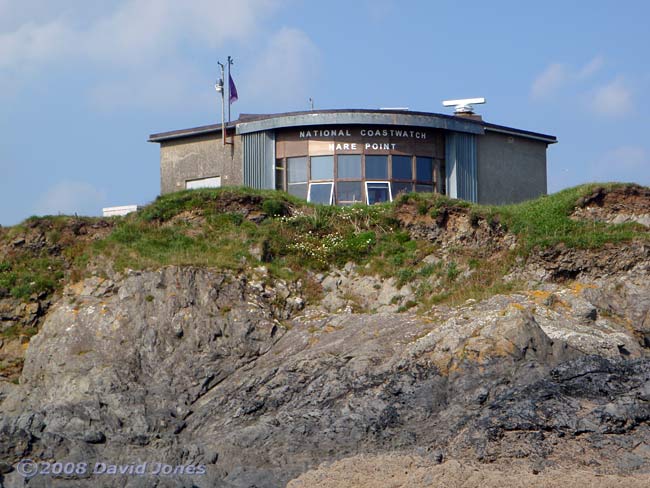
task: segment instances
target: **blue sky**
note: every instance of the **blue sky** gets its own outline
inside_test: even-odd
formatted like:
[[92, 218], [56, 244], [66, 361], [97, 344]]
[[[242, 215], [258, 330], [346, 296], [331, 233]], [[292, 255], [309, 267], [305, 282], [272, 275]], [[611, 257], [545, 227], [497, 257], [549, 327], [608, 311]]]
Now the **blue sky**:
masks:
[[98, 216], [103, 206], [148, 203], [159, 192], [159, 146], [145, 142], [150, 133], [219, 122], [221, 113], [213, 85], [218, 73], [216, 61], [234, 56], [233, 77], [240, 93], [232, 114], [307, 110], [312, 96], [317, 108], [371, 108], [398, 106], [415, 110], [452, 113], [440, 104], [445, 99], [485, 96], [489, 102], [478, 110], [490, 122], [556, 135], [560, 141], [548, 151], [549, 192], [588, 181], [632, 181], [650, 186], [650, 28], [650, 1], [535, 2], [505, 1], [228, 0], [118, 0], [99, 2], [79, 0], [0, 0], [0, 225], [12, 225], [33, 214], [75, 213]]

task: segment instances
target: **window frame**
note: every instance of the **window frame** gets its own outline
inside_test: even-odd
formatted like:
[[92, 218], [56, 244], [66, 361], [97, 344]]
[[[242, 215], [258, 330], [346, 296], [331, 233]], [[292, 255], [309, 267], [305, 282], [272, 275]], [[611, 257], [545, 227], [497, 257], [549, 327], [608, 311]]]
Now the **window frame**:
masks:
[[[350, 153], [340, 154], [337, 153], [335, 161], [335, 180], [348, 181], [360, 181], [364, 180], [365, 160], [363, 153], [356, 153], [348, 154]], [[355, 156], [359, 158], [359, 175], [350, 177], [341, 177], [339, 174], [339, 156], [347, 157], [351, 156]]]
[[[362, 179], [366, 180], [368, 177], [368, 158], [385, 158], [385, 178], [390, 179], [391, 168], [390, 167], [391, 165], [390, 154], [364, 154], [362, 165], [363, 164], [362, 172], [363, 170], [363, 175]], [[382, 180], [369, 180], [372, 181], [384, 181]]]
[[[417, 184], [418, 183], [435, 185], [435, 158], [428, 156], [415, 156], [414, 159], [415, 168], [414, 169], [414, 177], [413, 181]], [[426, 160], [430, 161], [431, 165], [431, 180], [422, 180], [418, 178], [418, 159], [422, 160]]]
[[[395, 154], [391, 154], [389, 168], [389, 178], [392, 180], [404, 182], [415, 182], [415, 176], [414, 172], [415, 170], [414, 166], [415, 164], [413, 155]], [[401, 178], [395, 177], [394, 172], [394, 160], [396, 157], [399, 158], [409, 159], [410, 165], [410, 174], [411, 174], [409, 178]]]
[[[364, 189], [364, 180], [356, 179], [358, 180], [348, 180], [343, 179], [343, 180], [335, 180], [336, 188], [336, 196], [335, 200], [337, 205], [352, 205], [362, 203], [365, 201], [364, 194], [363, 195]], [[350, 183], [359, 184], [359, 188], [360, 198], [359, 200], [339, 200], [338, 195], [338, 187], [340, 183]]]
[[[389, 202], [393, 201], [391, 185], [391, 180], [365, 180], [364, 183], [366, 205], [373, 205], [369, 201], [368, 184], [376, 184], [378, 183], [387, 184], [388, 188]], [[384, 203], [382, 202], [374, 202], [377, 203]]]
[[[333, 205], [334, 201], [334, 181], [333, 180], [329, 181], [311, 181], [308, 183], [307, 200], [308, 202], [313, 203], [325, 205]], [[313, 185], [330, 185], [330, 190], [329, 203], [313, 202], [311, 200], [311, 191]]]
[[[193, 190], [211, 188], [222, 188], [222, 179], [221, 175], [213, 175], [215, 176], [210, 176], [198, 178], [194, 178], [185, 180], [185, 190]], [[214, 185], [212, 184], [206, 184], [202, 185], [201, 183], [207, 183], [213, 181], [219, 184]], [[197, 184], [200, 186], [193, 186]]]
[[[308, 156], [308, 160], [309, 164], [308, 169], [308, 174], [309, 178], [308, 181], [320, 181], [324, 182], [333, 181], [335, 178], [335, 173], [336, 159], [334, 154], [329, 155], [318, 155]], [[331, 158], [332, 167], [331, 170], [331, 176], [327, 178], [317, 179], [313, 178], [313, 160], [320, 158]]]

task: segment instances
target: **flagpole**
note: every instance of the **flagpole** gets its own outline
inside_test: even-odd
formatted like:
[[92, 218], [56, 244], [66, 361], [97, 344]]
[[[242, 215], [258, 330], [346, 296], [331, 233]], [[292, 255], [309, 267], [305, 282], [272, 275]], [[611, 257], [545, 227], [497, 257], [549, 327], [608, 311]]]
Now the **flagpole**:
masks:
[[230, 67], [233, 63], [233, 60], [231, 56], [227, 56], [228, 74], [228, 121], [230, 124], [231, 118], [231, 96], [230, 87], [231, 71]]
[[220, 66], [221, 78], [217, 84], [217, 90], [221, 92], [221, 98], [222, 104], [221, 102], [222, 135], [223, 145], [226, 146], [226, 140], [225, 117], [225, 86], [224, 65], [220, 62], [218, 62], [219, 66]]

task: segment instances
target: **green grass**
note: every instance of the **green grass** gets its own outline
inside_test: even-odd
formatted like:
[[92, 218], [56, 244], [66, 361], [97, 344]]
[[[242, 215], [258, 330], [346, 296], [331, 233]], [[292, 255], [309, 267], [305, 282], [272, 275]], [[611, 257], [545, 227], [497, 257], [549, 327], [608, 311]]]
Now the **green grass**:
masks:
[[37, 329], [33, 327], [24, 328], [18, 325], [13, 325], [1, 331], [0, 332], [0, 338], [7, 339], [14, 339], [19, 337], [22, 335], [29, 337], [31, 337], [37, 333]]
[[536, 247], [543, 248], [562, 243], [571, 248], [597, 248], [608, 242], [617, 242], [626, 241], [636, 238], [647, 238], [648, 234], [642, 227], [636, 224], [611, 224], [573, 220], [569, 218], [578, 199], [591, 193], [598, 187], [612, 188], [623, 185], [613, 183], [609, 184], [591, 184], [570, 188], [557, 193], [519, 204], [499, 207], [484, 207], [484, 213], [493, 217], [497, 214], [508, 229], [520, 237], [525, 253]]
[[145, 221], [166, 221], [185, 211], [193, 211], [203, 214], [215, 213], [219, 206], [225, 202], [230, 202], [236, 205], [237, 201], [259, 203], [264, 212], [272, 216], [278, 216], [285, 215], [291, 205], [304, 205], [303, 201], [285, 193], [271, 190], [258, 190], [242, 187], [223, 187], [225, 188], [213, 189], [187, 190], [160, 196], [151, 204], [147, 206], [136, 214], [129, 217]]
[[[66, 280], [81, 279], [88, 264], [98, 257], [108, 258], [116, 269], [153, 269], [167, 265], [191, 265], [238, 271], [247, 270], [264, 262], [272, 276], [288, 279], [306, 278], [308, 271], [323, 271], [355, 261], [363, 273], [395, 278], [398, 286], [414, 282], [421, 297], [431, 302], [459, 300], [507, 288], [500, 281], [514, 259], [510, 256], [497, 267], [485, 262], [483, 256], [460, 253], [452, 262], [425, 264], [421, 259], [437, 250], [429, 241], [412, 239], [398, 218], [401, 212], [409, 211], [418, 219], [437, 218], [447, 211], [467, 212], [474, 226], [484, 219], [496, 228], [498, 224], [517, 235], [519, 244], [513, 253], [528, 254], [534, 249], [564, 243], [567, 247], [596, 248], [608, 242], [622, 242], [637, 238], [648, 239], [647, 229], [635, 224], [614, 225], [575, 221], [569, 218], [577, 200], [604, 185], [591, 184], [573, 188], [521, 204], [504, 206], [480, 206], [434, 194], [402, 194], [395, 202], [372, 206], [335, 207], [312, 205], [285, 193], [232, 187], [178, 192], [162, 196], [138, 212], [109, 220], [114, 227], [107, 237], [94, 241], [82, 241], [73, 237], [67, 227], [80, 220], [91, 222], [99, 219], [59, 216], [28, 219], [16, 227], [0, 229], [0, 241], [10, 251], [0, 256], [0, 292], [26, 301], [35, 294], [56, 292]], [[61, 253], [33, 252], [26, 248], [13, 248], [8, 242], [41, 226], [49, 244], [60, 246]], [[430, 282], [443, 282], [446, 289], [437, 295]], [[474, 277], [458, 279], [463, 269], [476, 270]], [[312, 295], [318, 296], [317, 286]]]
[[64, 264], [61, 260], [42, 252], [35, 256], [19, 255], [13, 259], [2, 261], [0, 265], [0, 288], [8, 291], [9, 295], [17, 299], [26, 300], [32, 295], [49, 294], [58, 289], [64, 276]]

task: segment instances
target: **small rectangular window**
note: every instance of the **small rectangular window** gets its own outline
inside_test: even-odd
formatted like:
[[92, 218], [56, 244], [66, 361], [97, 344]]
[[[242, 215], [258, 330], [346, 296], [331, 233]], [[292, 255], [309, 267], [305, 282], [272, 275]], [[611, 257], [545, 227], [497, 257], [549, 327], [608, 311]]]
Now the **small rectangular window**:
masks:
[[346, 204], [357, 203], [362, 202], [361, 181], [344, 181], [342, 182], [337, 182], [336, 187], [336, 195], [337, 203], [342, 204]]
[[283, 160], [279, 159], [276, 161], [275, 172], [275, 186], [276, 190], [285, 190], [285, 172], [283, 162]]
[[293, 158], [287, 158], [287, 175], [288, 185], [287, 192], [293, 195], [305, 199], [307, 198], [307, 192], [308, 188], [307, 183], [307, 157], [295, 157]]
[[332, 180], [334, 177], [334, 156], [311, 156], [311, 175], [310, 180]]
[[297, 197], [304, 199], [308, 198], [307, 197], [308, 186], [307, 183], [288, 184], [288, 193]]
[[288, 183], [306, 183], [308, 179], [307, 176], [307, 157], [296, 157], [287, 159], [288, 173]]
[[418, 182], [433, 182], [433, 162], [432, 158], [424, 157], [416, 157], [416, 178]]
[[314, 203], [331, 205], [333, 201], [333, 182], [328, 182], [326, 183], [310, 183], [309, 186], [308, 197], [308, 201]]
[[367, 181], [366, 186], [367, 203], [370, 205], [377, 203], [383, 202], [392, 201], [391, 191], [389, 182]]
[[361, 155], [337, 155], [337, 174], [339, 179], [361, 179]]
[[388, 178], [388, 156], [382, 155], [365, 155], [365, 178], [372, 180], [384, 180]]
[[413, 179], [412, 164], [412, 158], [409, 156], [400, 156], [394, 155], [391, 157], [392, 161], [392, 179], [411, 180]]
[[215, 177], [212, 177], [189, 180], [186, 181], [186, 189], [212, 188], [216, 188], [221, 186], [221, 179], [220, 175]]

